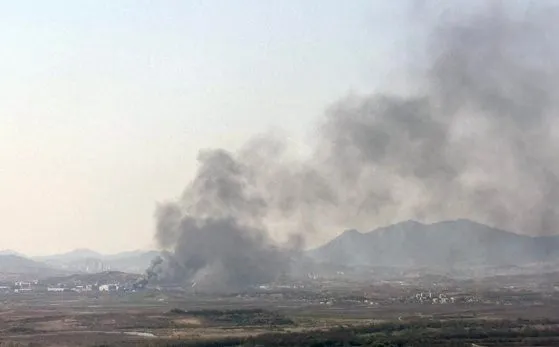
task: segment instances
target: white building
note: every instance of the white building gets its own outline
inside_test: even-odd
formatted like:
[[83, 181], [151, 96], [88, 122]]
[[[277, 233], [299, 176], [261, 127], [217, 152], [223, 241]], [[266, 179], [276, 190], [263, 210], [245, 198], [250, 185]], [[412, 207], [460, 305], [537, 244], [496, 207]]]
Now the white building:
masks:
[[22, 289], [25, 288], [29, 288], [31, 287], [31, 283], [29, 282], [23, 282], [19, 281], [14, 283], [16, 287], [18, 287]]
[[86, 292], [92, 291], [92, 285], [79, 285], [73, 288], [72, 287], [72, 291], [79, 292], [77, 293]]
[[119, 287], [117, 284], [107, 284], [99, 286], [99, 291], [104, 292], [118, 291]]
[[64, 292], [65, 288], [61, 287], [48, 287], [47, 290], [49, 292]]
[[21, 293], [30, 292], [33, 290], [30, 288], [16, 288], [15, 290], [14, 288], [14, 293]]

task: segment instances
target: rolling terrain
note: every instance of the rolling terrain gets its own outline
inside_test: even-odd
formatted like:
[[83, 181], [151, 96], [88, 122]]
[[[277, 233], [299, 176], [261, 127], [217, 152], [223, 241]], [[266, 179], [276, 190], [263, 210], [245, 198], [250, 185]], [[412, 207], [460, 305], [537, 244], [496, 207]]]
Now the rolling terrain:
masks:
[[430, 224], [408, 221], [381, 228], [365, 233], [354, 230], [347, 231], [321, 247], [307, 252], [310, 257], [319, 262], [350, 266], [415, 267], [443, 268], [450, 269], [457, 267], [476, 267], [491, 266], [495, 267], [512, 266], [523, 266], [536, 263], [553, 262], [559, 259], [559, 236], [548, 236], [534, 237], [512, 233], [468, 220], [445, 221]]

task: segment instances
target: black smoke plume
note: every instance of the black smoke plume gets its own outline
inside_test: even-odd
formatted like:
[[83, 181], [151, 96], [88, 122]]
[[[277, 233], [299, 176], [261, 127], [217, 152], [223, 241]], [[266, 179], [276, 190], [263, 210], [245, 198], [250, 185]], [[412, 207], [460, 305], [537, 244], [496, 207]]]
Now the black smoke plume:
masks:
[[559, 162], [556, 158], [559, 141], [558, 102], [559, 46], [555, 44], [559, 19], [556, 10], [542, 6], [504, 3], [468, 14], [461, 14], [460, 7], [443, 12], [426, 42], [422, 73], [410, 75], [409, 79], [419, 90], [412, 95], [386, 92], [362, 96], [351, 95], [330, 107], [318, 124], [318, 134], [311, 157], [302, 159], [290, 154], [290, 144], [279, 136], [260, 136], [236, 152], [221, 150], [202, 151], [198, 173], [179, 200], [159, 206], [157, 213], [157, 239], [161, 247], [170, 250], [165, 259], [150, 270], [158, 278], [170, 278], [193, 284], [204, 283], [221, 287], [234, 287], [271, 281], [289, 269], [290, 260], [309, 240], [324, 239], [335, 231], [351, 228], [365, 229], [409, 219], [432, 221], [451, 218], [468, 218], [521, 233], [539, 235], [556, 233], [559, 220]]

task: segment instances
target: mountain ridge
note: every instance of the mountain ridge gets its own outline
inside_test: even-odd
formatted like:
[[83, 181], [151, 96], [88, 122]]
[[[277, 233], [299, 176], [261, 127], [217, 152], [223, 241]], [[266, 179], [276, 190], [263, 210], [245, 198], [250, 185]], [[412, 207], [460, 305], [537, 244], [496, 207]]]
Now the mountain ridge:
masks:
[[15, 254], [2, 254], [0, 257], [0, 277], [4, 279], [6, 274], [12, 274], [37, 277], [45, 277], [64, 274], [64, 272], [52, 267], [45, 263], [37, 261]]
[[407, 221], [383, 227], [364, 233], [353, 230], [347, 230], [329, 242], [308, 252], [311, 257], [318, 261], [341, 265], [390, 266], [419, 266], [451, 268], [455, 266], [488, 266], [521, 265], [533, 262], [559, 259], [559, 236], [533, 236], [518, 234], [489, 226], [466, 219], [458, 219], [426, 224], [415, 221]]

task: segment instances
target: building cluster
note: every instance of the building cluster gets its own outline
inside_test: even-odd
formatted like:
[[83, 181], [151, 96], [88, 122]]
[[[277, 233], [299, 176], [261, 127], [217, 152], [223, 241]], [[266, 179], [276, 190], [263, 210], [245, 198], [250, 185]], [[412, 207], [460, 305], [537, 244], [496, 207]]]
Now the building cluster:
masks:
[[90, 284], [88, 285], [79, 285], [68, 287], [62, 284], [59, 284], [55, 286], [47, 286], [47, 292], [78, 292], [76, 293], [90, 292], [94, 291], [96, 287], [93, 287], [95, 286]]
[[[38, 285], [38, 281], [36, 279], [35, 281], [29, 282], [18, 281], [14, 282], [13, 289], [14, 293], [21, 293], [28, 292], [32, 291], [33, 287], [34, 286]], [[6, 287], [8, 286], [4, 286], [2, 287]], [[6, 289], [10, 289], [9, 287]]]
[[440, 304], [452, 304], [456, 303], [456, 298], [454, 297], [450, 297], [443, 293], [439, 293], [438, 295], [431, 292], [421, 292], [416, 294], [413, 298], [413, 301], [423, 304], [423, 303]]
[[420, 292], [410, 297], [404, 298], [404, 301], [409, 303], [430, 304], [461, 304], [476, 303], [483, 302], [481, 298], [475, 295], [464, 295], [450, 296], [444, 293], [435, 293], [428, 291], [430, 292]]
[[0, 287], [0, 294], [5, 294], [14, 293], [18, 294], [34, 292], [40, 292], [57, 293], [70, 292], [79, 293], [98, 292], [112, 293], [121, 292], [129, 292], [137, 290], [134, 286], [127, 283], [84, 283], [80, 282], [74, 283], [64, 283], [50, 284], [42, 283], [37, 280], [32, 281], [16, 281], [12, 283], [3, 283]]

